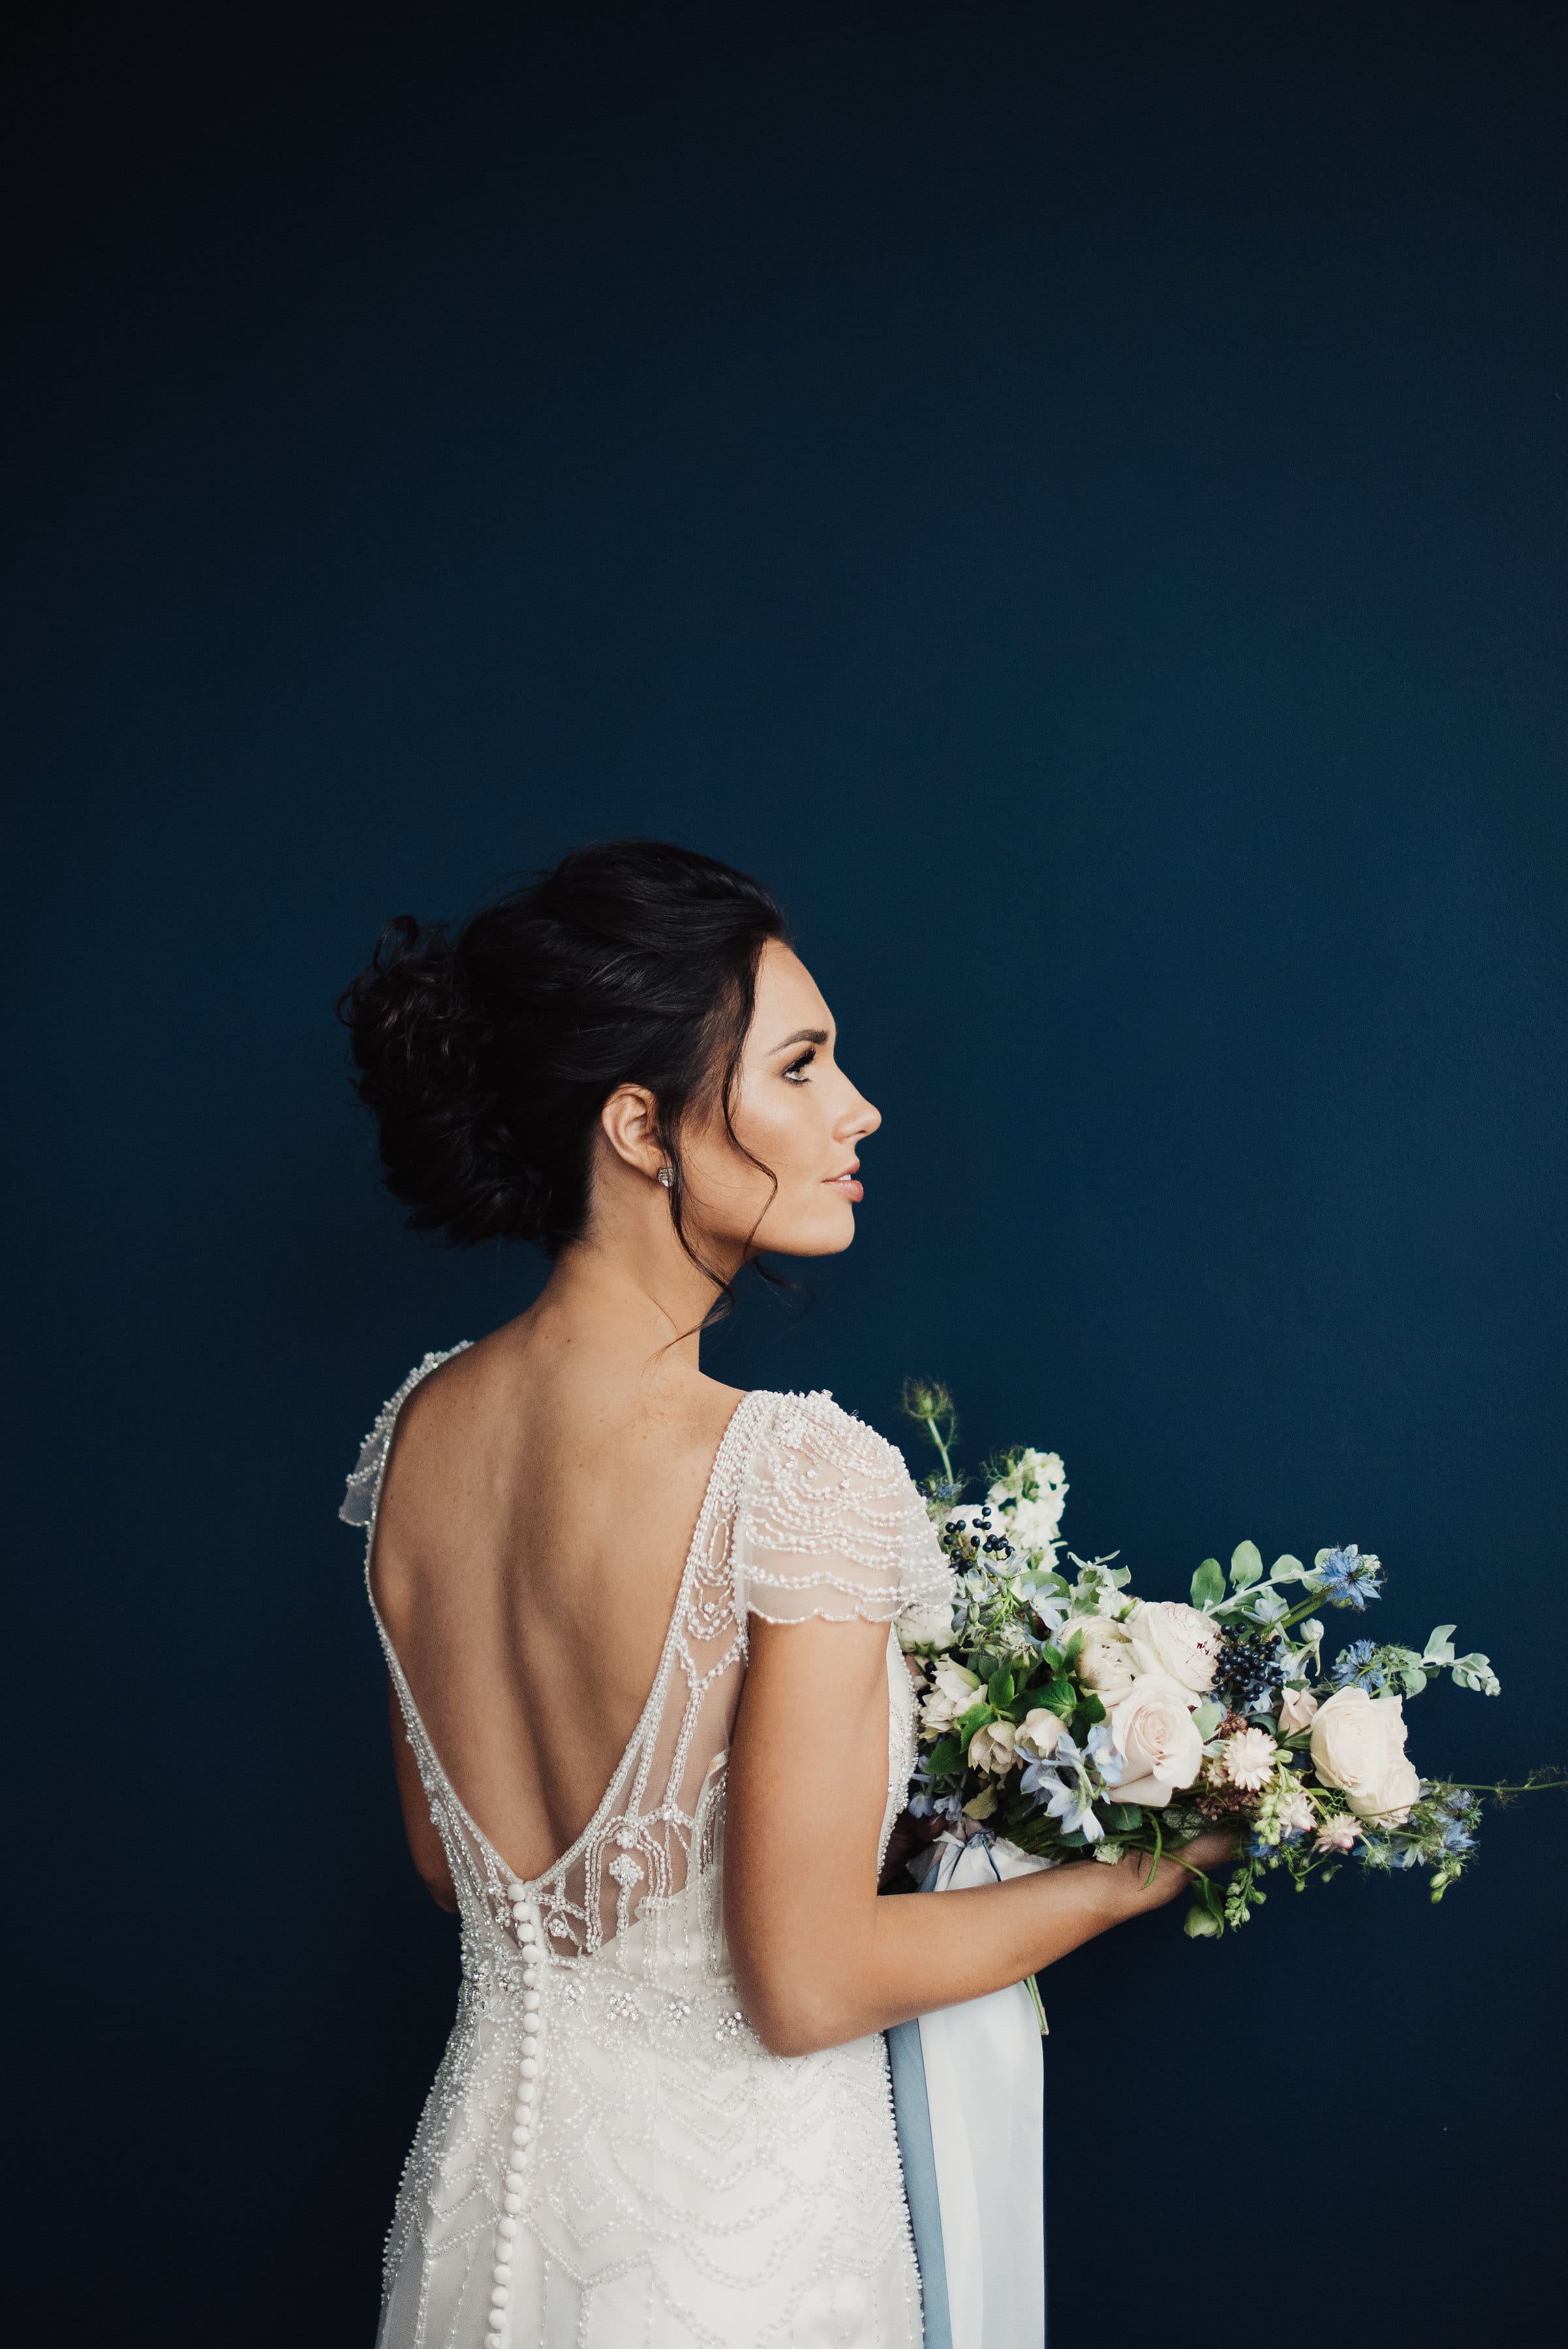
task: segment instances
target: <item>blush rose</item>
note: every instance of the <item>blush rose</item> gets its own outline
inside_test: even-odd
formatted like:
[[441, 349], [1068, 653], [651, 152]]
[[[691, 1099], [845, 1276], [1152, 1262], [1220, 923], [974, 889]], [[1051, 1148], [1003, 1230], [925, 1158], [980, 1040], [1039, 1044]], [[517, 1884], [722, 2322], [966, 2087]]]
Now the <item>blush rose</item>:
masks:
[[1203, 1758], [1202, 1740], [1191, 1716], [1191, 1692], [1168, 1674], [1156, 1671], [1140, 1674], [1108, 1716], [1113, 1739], [1127, 1767], [1115, 1792], [1114, 1800], [1158, 1808], [1168, 1805], [1176, 1790], [1191, 1785], [1198, 1777]]

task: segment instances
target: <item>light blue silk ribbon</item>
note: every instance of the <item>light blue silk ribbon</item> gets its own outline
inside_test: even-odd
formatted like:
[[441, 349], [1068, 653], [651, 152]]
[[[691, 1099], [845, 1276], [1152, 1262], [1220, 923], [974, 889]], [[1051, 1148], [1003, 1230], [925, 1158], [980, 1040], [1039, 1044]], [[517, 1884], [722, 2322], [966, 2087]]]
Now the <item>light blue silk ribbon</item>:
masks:
[[[925, 2308], [925, 2349], [1044, 2349], [1044, 2064], [1037, 2010], [1027, 1985], [1020, 1984], [896, 2027], [888, 2036], [898, 2130]], [[955, 1890], [1033, 1870], [1041, 1864], [982, 1832], [965, 1840], [943, 1838], [922, 1890]]]

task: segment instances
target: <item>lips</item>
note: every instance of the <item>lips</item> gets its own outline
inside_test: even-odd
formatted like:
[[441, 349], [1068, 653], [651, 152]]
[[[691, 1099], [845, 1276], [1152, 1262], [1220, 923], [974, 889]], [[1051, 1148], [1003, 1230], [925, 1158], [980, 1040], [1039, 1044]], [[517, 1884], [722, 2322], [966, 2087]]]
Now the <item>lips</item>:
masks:
[[864, 1197], [863, 1185], [857, 1178], [860, 1162], [857, 1159], [852, 1161], [850, 1166], [840, 1174], [826, 1179], [826, 1186], [838, 1189], [854, 1203], [857, 1203]]

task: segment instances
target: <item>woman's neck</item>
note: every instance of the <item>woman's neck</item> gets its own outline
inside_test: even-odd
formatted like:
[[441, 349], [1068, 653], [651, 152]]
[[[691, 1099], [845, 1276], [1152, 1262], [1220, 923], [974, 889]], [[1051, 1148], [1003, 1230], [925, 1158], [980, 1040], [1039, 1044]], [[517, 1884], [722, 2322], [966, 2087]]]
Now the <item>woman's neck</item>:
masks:
[[590, 1236], [561, 1254], [534, 1311], [542, 1319], [555, 1320], [642, 1362], [656, 1359], [698, 1373], [701, 1324], [720, 1292], [718, 1282], [691, 1263], [666, 1219], [665, 1232], [647, 1234], [642, 1246], [609, 1245]]

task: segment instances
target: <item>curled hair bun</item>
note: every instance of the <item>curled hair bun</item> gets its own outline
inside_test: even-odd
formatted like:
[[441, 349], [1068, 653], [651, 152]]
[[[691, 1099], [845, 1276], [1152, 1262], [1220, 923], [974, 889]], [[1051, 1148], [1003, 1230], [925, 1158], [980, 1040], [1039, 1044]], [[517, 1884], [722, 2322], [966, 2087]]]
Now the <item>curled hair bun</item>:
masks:
[[386, 926], [371, 961], [339, 1003], [359, 1072], [358, 1094], [379, 1119], [380, 1154], [389, 1189], [410, 1207], [409, 1223], [466, 1246], [494, 1237], [532, 1240], [552, 1255], [581, 1234], [587, 1215], [593, 1133], [604, 1102], [621, 1083], [645, 1084], [658, 1101], [661, 1135], [677, 1176], [671, 1201], [680, 1230], [680, 1125], [686, 1110], [715, 1084], [726, 1106], [753, 1007], [755, 970], [765, 941], [784, 936], [780, 908], [761, 884], [713, 860], [661, 843], [623, 840], [576, 851], [545, 877], [487, 905], [457, 930], [400, 915]]

